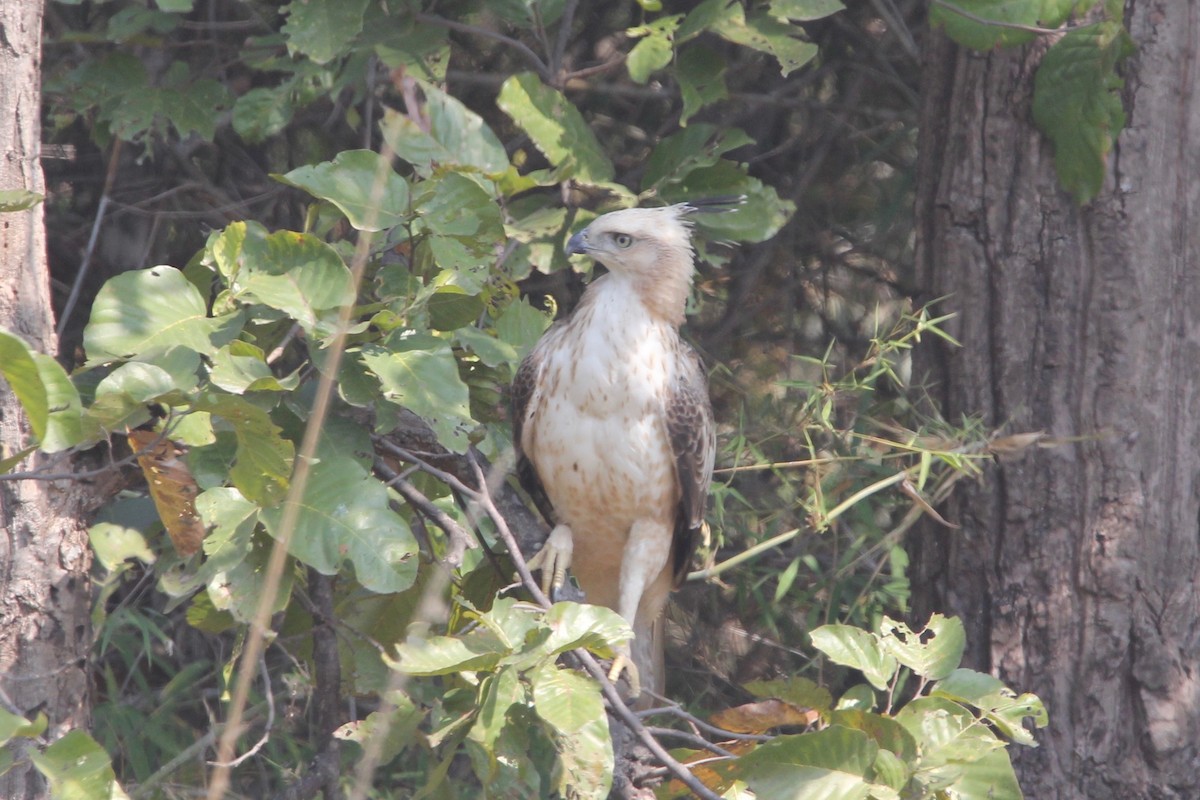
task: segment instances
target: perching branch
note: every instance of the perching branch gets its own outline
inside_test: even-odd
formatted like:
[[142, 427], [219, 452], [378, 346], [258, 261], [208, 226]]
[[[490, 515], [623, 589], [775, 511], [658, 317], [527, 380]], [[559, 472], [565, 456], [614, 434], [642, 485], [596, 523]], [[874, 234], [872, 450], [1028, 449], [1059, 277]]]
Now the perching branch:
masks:
[[386, 478], [387, 485], [392, 486], [404, 497], [407, 502], [444, 532], [450, 542], [444, 560], [449, 567], [455, 568], [461, 565], [465, 550], [477, 548], [479, 544], [448, 514], [437, 506], [411, 483], [378, 458], [375, 463], [375, 470]]

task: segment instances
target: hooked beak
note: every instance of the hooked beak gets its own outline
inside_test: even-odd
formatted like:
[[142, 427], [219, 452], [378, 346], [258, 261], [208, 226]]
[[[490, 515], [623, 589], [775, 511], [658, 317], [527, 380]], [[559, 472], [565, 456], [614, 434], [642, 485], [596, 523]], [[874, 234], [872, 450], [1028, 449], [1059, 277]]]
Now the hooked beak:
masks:
[[586, 237], [586, 229], [578, 232], [571, 236], [567, 243], [566, 252], [568, 255], [579, 254], [587, 254], [591, 249]]

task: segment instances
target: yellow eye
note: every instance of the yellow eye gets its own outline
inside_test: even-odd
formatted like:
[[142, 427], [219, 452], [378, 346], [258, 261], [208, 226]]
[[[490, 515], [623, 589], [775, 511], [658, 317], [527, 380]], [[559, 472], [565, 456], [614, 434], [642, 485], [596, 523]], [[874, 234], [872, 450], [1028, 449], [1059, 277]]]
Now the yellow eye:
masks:
[[632, 245], [633, 239], [629, 234], [621, 233], [617, 233], [613, 235], [613, 242], [621, 249], [626, 249]]

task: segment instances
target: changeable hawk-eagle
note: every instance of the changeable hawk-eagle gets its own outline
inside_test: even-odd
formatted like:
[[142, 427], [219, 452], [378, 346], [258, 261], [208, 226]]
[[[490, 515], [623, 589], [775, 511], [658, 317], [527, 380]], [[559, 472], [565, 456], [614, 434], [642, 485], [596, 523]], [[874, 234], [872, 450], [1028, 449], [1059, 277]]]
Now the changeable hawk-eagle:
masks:
[[658, 693], [663, 687], [661, 615], [669, 593], [683, 578], [700, 535], [715, 452], [715, 429], [705, 373], [699, 356], [679, 335], [694, 270], [689, 216], [698, 211], [724, 210], [741, 198], [715, 198], [658, 208], [626, 209], [603, 215], [568, 240], [567, 253], [589, 255], [609, 270], [590, 284], [573, 315], [552, 325], [520, 367], [512, 383], [514, 434], [519, 479], [554, 525], [550, 538], [529, 564], [543, 571], [543, 585], [561, 586], [569, 565], [589, 602], [612, 608], [630, 622], [635, 634], [631, 653], [618, 655], [614, 675], [632, 658], [631, 683], [635, 697], [641, 684]]

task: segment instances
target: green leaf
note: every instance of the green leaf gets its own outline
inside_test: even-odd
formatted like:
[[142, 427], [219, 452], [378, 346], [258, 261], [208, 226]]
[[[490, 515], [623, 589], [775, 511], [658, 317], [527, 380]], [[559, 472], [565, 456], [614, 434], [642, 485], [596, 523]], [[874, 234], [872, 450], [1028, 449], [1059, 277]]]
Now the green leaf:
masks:
[[516, 349], [519, 362], [533, 347], [552, 322], [549, 315], [532, 307], [525, 298], [510, 303], [496, 320], [495, 329], [499, 338]]
[[931, 695], [945, 698], [974, 706], [982, 711], [985, 717], [1003, 733], [1017, 743], [1029, 746], [1037, 746], [1032, 734], [1023, 724], [1026, 717], [1031, 718], [1037, 728], [1044, 727], [1048, 722], [1048, 715], [1040, 699], [1034, 695], [1026, 693], [1018, 696], [1000, 681], [992, 676], [966, 669], [957, 669], [934, 686]]
[[568, 602], [558, 602], [547, 611], [545, 622], [551, 629], [550, 637], [540, 645], [544, 651], [554, 656], [579, 647], [584, 647], [603, 657], [612, 657], [612, 646], [628, 642], [634, 637], [628, 622], [615, 612], [605, 607]]
[[688, 13], [676, 33], [676, 42], [681, 44], [709, 30], [723, 19], [739, 12], [733, 6], [741, 6], [739, 0], [703, 0]]
[[21, 405], [29, 422], [35, 437], [40, 440], [46, 436], [50, 411], [47, 391], [40, 374], [33, 352], [23, 340], [12, 334], [0, 330], [0, 374], [8, 383]]
[[[100, 107], [100, 117], [107, 120], [112, 133], [125, 140], [136, 141], [148, 132], [165, 133], [169, 123], [183, 136], [193, 131], [208, 142], [213, 139], [220, 111], [228, 105], [229, 98], [225, 88], [213, 79], [194, 80], [185, 61], [172, 61], [162, 76], [152, 85], [141, 62], [125, 54], [113, 53], [102, 62], [85, 65], [82, 69], [88, 72], [88, 80], [95, 82], [93, 99]], [[131, 25], [128, 29], [114, 32], [118, 38], [140, 34], [140, 29], [160, 22], [171, 28], [178, 24], [177, 16], [143, 11], [141, 19], [128, 19]]]
[[235, 433], [237, 446], [234, 462], [229, 471], [229, 478], [246, 498], [262, 506], [277, 504], [286, 492], [290, 479], [294, 445], [280, 436], [280, 430], [262, 409], [237, 396], [210, 393], [196, 399], [193, 405], [195, 410], [207, 412], [228, 423]]
[[126, 427], [136, 427], [149, 421], [151, 417], [147, 405], [121, 390], [98, 396], [88, 408], [82, 419], [84, 440], [88, 442], [99, 441], [111, 433]]
[[450, 171], [439, 178], [424, 182], [423, 187], [426, 191], [413, 203], [419, 207], [417, 230], [428, 233], [428, 244], [437, 265], [444, 273], [437, 278], [439, 282], [454, 284], [472, 295], [480, 293], [488, 281], [498, 248], [504, 243], [505, 234], [499, 208], [492, 196], [470, 178]]
[[403, 70], [405, 75], [423, 80], [444, 83], [446, 79], [446, 72], [451, 56], [449, 29], [430, 26], [411, 17], [398, 19], [382, 4], [368, 4], [361, 41], [364, 48], [372, 47], [382, 63], [392, 70]]
[[604, 708], [598, 685], [590, 677], [570, 669], [560, 669], [550, 664], [533, 675], [533, 697], [536, 710], [539, 716], [559, 733], [567, 737], [577, 733], [595, 720], [604, 718]]
[[288, 86], [274, 88], [260, 87], [251, 89], [237, 98], [233, 105], [232, 122], [234, 130], [248, 143], [257, 144], [281, 132], [292, 119], [294, 112], [291, 100], [291, 91]]
[[881, 748], [877, 754], [874, 766], [874, 780], [898, 792], [908, 784], [912, 773], [907, 763], [890, 750]]
[[802, 708], [809, 708], [819, 711], [826, 711], [832, 707], [832, 697], [828, 689], [807, 678], [796, 676], [781, 679], [752, 681], [744, 685], [745, 689], [755, 696], [762, 698], [777, 698]]
[[885, 689], [896, 671], [897, 665], [895, 657], [884, 651], [877, 637], [866, 631], [851, 626], [834, 624], [821, 626], [810, 633], [813, 646], [837, 663], [859, 670], [876, 689]]
[[[197, 578], [206, 585], [208, 602], [212, 609], [194, 603], [189, 609], [188, 622], [201, 629], [224, 628], [231, 621], [245, 623], [252, 619], [261, 600], [262, 578], [270, 556], [270, 539], [254, 535], [259, 518], [259, 507], [246, 499], [235, 488], [217, 487], [203, 492], [196, 500], [197, 511], [209, 532], [203, 543], [205, 562]], [[285, 570], [271, 609], [277, 612], [286, 607], [290, 596], [293, 570]]]
[[795, 205], [790, 201], [780, 199], [774, 188], [748, 175], [744, 166], [727, 160], [721, 160], [710, 167], [692, 170], [678, 186], [664, 187], [662, 197], [669, 202], [678, 202], [690, 198], [732, 194], [745, 196], [746, 200], [734, 210], [726, 213], [697, 215], [696, 223], [712, 238], [736, 241], [756, 242], [768, 240], [779, 231], [795, 211]]
[[554, 732], [561, 770], [557, 786], [560, 796], [604, 800], [610, 791], [613, 769], [613, 751], [599, 686], [587, 676], [572, 670], [558, 669], [552, 664], [547, 664], [532, 675], [534, 706], [538, 715]]
[[[467, 434], [473, 425], [470, 419], [469, 389], [459, 376], [457, 362], [448, 343], [441, 340], [429, 340], [413, 338], [396, 340], [391, 350], [376, 346], [365, 347], [362, 352], [363, 363], [378, 377], [386, 398], [422, 417], [431, 425], [443, 445], [457, 452], [463, 452], [468, 444]], [[402, 347], [413, 347], [422, 349], [399, 349]]]
[[737, 761], [733, 769], [760, 797], [784, 800], [863, 800], [868, 796], [870, 787], [866, 777], [873, 768], [879, 748], [865, 733], [836, 725], [814, 733], [781, 736], [761, 745]]
[[931, 680], [940, 680], [951, 674], [960, 664], [965, 647], [965, 631], [961, 621], [956, 617], [947, 618], [939, 614], [933, 614], [922, 633], [917, 634], [910, 630], [907, 625], [884, 616], [881, 626], [882, 648], [918, 675]]
[[961, 800], [1022, 800], [1023, 796], [1014, 772], [1008, 752], [1004, 750], [994, 750], [971, 762], [961, 766], [961, 776], [950, 785], [952, 796]]
[[181, 392], [187, 392], [195, 389], [199, 382], [199, 373], [201, 365], [201, 357], [199, 353], [186, 347], [172, 346], [152, 348], [144, 351], [137, 356], [137, 361], [154, 366], [166, 372], [170, 377], [175, 389]]
[[297, 375], [291, 375], [282, 379], [276, 378], [261, 349], [247, 342], [237, 340], [219, 349], [212, 357], [212, 367], [210, 371], [210, 379], [213, 384], [234, 394], [242, 394], [249, 391], [290, 391], [298, 385], [299, 379]]
[[784, 19], [807, 21], [825, 18], [846, 8], [840, 0], [770, 0], [770, 11], [773, 16]]
[[287, 38], [289, 51], [303, 53], [319, 64], [325, 64], [346, 52], [349, 44], [362, 31], [363, 19], [368, 0], [294, 0], [285, 7], [288, 18], [281, 31]]
[[34, 721], [30, 721], [21, 716], [12, 713], [0, 707], [0, 747], [14, 738], [20, 737], [25, 738], [34, 738], [40, 736], [48, 728], [48, 719], [44, 713], [39, 712]]
[[407, 182], [393, 170], [389, 161], [378, 153], [368, 150], [352, 150], [339, 153], [333, 160], [314, 165], [300, 167], [285, 174], [272, 176], [286, 184], [293, 186], [334, 204], [343, 212], [357, 230], [378, 231], [398, 226], [406, 221], [409, 210], [409, 187]]
[[[347, 561], [353, 566], [356, 580], [371, 591], [381, 593], [402, 591], [411, 585], [416, 575], [417, 544], [404, 520], [390, 508], [387, 490], [354, 459], [343, 457], [324, 458], [312, 466], [303, 496], [299, 499], [295, 527], [289, 543], [289, 552], [302, 562], [327, 575], [337, 574], [342, 564]], [[268, 531], [276, 538], [283, 536], [281, 525], [288, 501], [277, 507], [263, 510], [261, 517]]]
[[138, 529], [109, 522], [98, 522], [89, 529], [89, 538], [97, 560], [108, 572], [113, 570], [132, 557], [145, 564], [154, 564], [156, 557], [148, 542], [144, 533]]
[[680, 125], [686, 126], [691, 117], [704, 107], [727, 97], [728, 93], [724, 78], [726, 66], [726, 59], [708, 47], [698, 44], [679, 51], [677, 58], [677, 68], [674, 73], [680, 87], [683, 104]]
[[[203, 492], [196, 498], [196, 510], [209, 532], [204, 540], [205, 566], [217, 571], [225, 571], [239, 564], [249, 554], [251, 538], [257, 524], [259, 507], [244, 497], [237, 489], [228, 487], [214, 487]], [[228, 607], [218, 603], [219, 608]]]
[[668, 65], [674, 53], [673, 44], [673, 36], [684, 15], [680, 14], [658, 18], [649, 24], [628, 29], [626, 36], [640, 39], [626, 57], [626, 66], [632, 81], [643, 85], [652, 73]]
[[218, 82], [208, 79], [192, 81], [184, 75], [176, 86], [159, 91], [160, 115], [171, 123], [182, 137], [193, 132], [206, 141], [212, 141], [215, 135], [219, 112], [229, 106], [229, 97], [224, 87]]
[[533, 73], [522, 73], [508, 78], [501, 87], [496, 103], [530, 138], [547, 159], [555, 166], [571, 164], [573, 176], [585, 183], [600, 183], [610, 181], [614, 173], [613, 168], [592, 131], [577, 108], [558, 91], [541, 83]]
[[122, 394], [139, 404], [146, 404], [174, 391], [175, 387], [171, 376], [163, 369], [154, 365], [138, 362], [130, 362], [121, 365], [97, 384], [95, 394], [98, 399], [109, 394]]
[[411, 700], [400, 692], [392, 692], [387, 696], [392, 706], [384, 710], [371, 712], [365, 719], [346, 723], [333, 732], [333, 736], [341, 740], [355, 742], [364, 748], [378, 744], [380, 748], [378, 765], [385, 766], [405, 749], [413, 740], [416, 730], [424, 715], [420, 709], [416, 708]]
[[801, 28], [787, 24], [765, 13], [759, 13], [747, 19], [740, 4], [734, 4], [728, 7], [726, 14], [713, 24], [712, 30], [728, 41], [769, 54], [779, 62], [782, 74], [786, 76], [811, 61], [818, 54], [818, 46], [795, 36], [803, 32]]
[[24, 189], [6, 189], [0, 191], [0, 213], [17, 212], [29, 209], [44, 201], [44, 195]]
[[434, 167], [469, 167], [489, 175], [503, 172], [510, 164], [503, 145], [479, 115], [469, 109], [460, 101], [428, 82], [417, 82], [426, 97], [422, 110], [427, 130], [409, 116], [386, 109], [381, 127], [384, 138], [398, 156], [413, 165], [426, 178], [433, 173]]
[[150, 269], [127, 272], [110, 279], [100, 290], [93, 304], [90, 320], [83, 333], [84, 346], [90, 363], [128, 357], [152, 349], [174, 345], [182, 346], [206, 355], [237, 333], [228, 326], [230, 319], [208, 319], [205, 300], [179, 270], [169, 266], [158, 266]]
[[495, 675], [488, 678], [481, 684], [479, 710], [474, 724], [468, 736], [486, 747], [494, 750], [497, 740], [506, 727], [508, 711], [513, 704], [524, 702], [525, 694], [515, 667], [508, 666], [499, 670]]
[[[956, 0], [950, 5], [940, 2], [933, 2], [930, 9], [930, 24], [934, 27], [941, 27], [948, 36], [960, 44], [981, 51], [986, 51], [998, 46], [1011, 46], [1032, 41], [1035, 33], [1008, 26], [1017, 25], [1036, 26], [1043, 11], [1043, 0]], [[956, 6], [982, 20], [972, 19], [960, 13], [952, 6]], [[994, 21], [1005, 25], [988, 24]]]
[[229, 283], [233, 298], [243, 302], [257, 302], [284, 312], [308, 331], [317, 335], [331, 333], [331, 315], [323, 314], [354, 302], [353, 281], [349, 271], [335, 249], [315, 236], [283, 230], [270, 234], [258, 223], [237, 222], [230, 225], [210, 245], [209, 249]]
[[455, 341], [461, 346], [469, 350], [487, 366], [492, 367], [507, 364], [515, 368], [520, 361], [519, 354], [515, 347], [483, 330], [470, 326], [466, 326], [455, 329]]
[[480, 627], [460, 636], [435, 636], [417, 640], [410, 640], [396, 646], [396, 659], [384, 657], [385, 662], [393, 669], [402, 673], [421, 676], [442, 675], [471, 670], [492, 669], [510, 650], [490, 629]]
[[747, 144], [752, 144], [753, 140], [738, 128], [719, 129], [712, 124], [700, 123], [689, 127], [665, 138], [655, 147], [647, 161], [642, 185], [646, 191], [659, 191], [668, 185], [679, 184], [694, 170], [716, 165], [724, 153]]
[[922, 755], [922, 767], [929, 768], [950, 765], [961, 765], [978, 759], [997, 749], [1003, 749], [1004, 743], [995, 736], [990, 729], [962, 705], [940, 697], [922, 697], [909, 702], [895, 716], [895, 720], [905, 727], [916, 741]]
[[58, 800], [128, 800], [127, 796], [118, 783], [108, 755], [100, 745], [83, 731], [75, 730], [69, 732], [41, 752], [31, 752], [30, 757], [38, 771], [45, 777], [50, 786], [50, 796]]
[[1033, 118], [1040, 130], [1054, 142], [1055, 164], [1061, 185], [1081, 204], [1089, 202], [1100, 192], [1107, 170], [1107, 158], [1125, 122], [1125, 115], [1119, 92], [1124, 83], [1116, 73], [1116, 66], [1134, 50], [1132, 42], [1120, 21], [1107, 21], [1071, 30], [1048, 50], [1039, 67], [1034, 81]]
[[866, 733], [879, 747], [892, 752], [908, 763], [914, 760], [918, 754], [916, 742], [906, 728], [892, 718], [860, 709], [839, 709], [829, 713], [827, 719], [828, 725], [838, 725]]
[[486, 305], [481, 297], [469, 293], [460, 287], [451, 285], [438, 288], [428, 299], [426, 305], [429, 313], [430, 325], [434, 330], [451, 331], [474, 323], [485, 309]]

